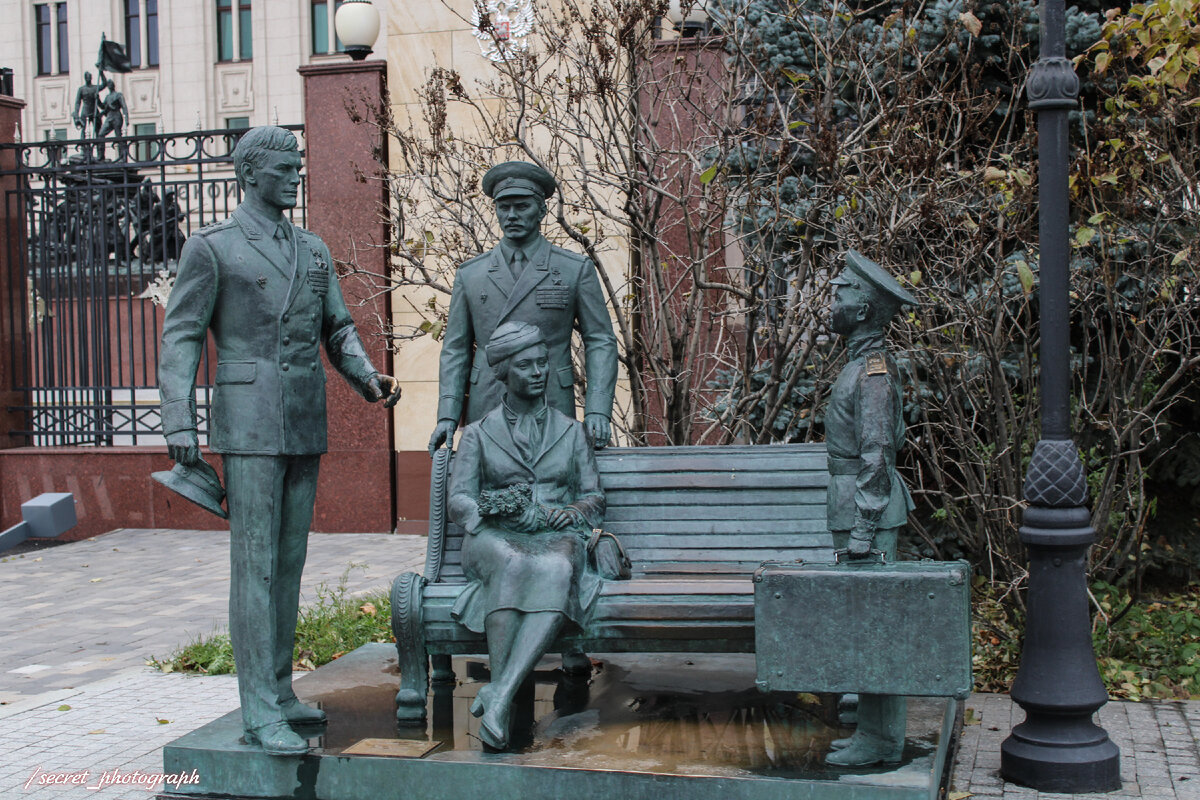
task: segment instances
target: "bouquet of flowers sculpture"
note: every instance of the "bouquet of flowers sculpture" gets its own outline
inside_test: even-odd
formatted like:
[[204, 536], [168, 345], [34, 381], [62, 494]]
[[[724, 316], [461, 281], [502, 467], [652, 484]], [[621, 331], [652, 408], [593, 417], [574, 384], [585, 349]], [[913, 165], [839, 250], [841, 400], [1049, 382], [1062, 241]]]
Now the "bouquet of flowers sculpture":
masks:
[[481, 491], [477, 502], [480, 514], [486, 517], [503, 518], [506, 527], [526, 532], [547, 528], [546, 509], [534, 501], [531, 483], [520, 483], [497, 489], [485, 489]]

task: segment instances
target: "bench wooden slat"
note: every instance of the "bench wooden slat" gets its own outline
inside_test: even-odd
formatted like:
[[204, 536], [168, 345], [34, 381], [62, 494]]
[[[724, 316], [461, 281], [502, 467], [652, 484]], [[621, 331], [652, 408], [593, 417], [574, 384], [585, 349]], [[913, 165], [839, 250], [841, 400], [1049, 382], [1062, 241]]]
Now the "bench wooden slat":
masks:
[[[606, 491], [607, 515], [628, 514], [639, 509], [668, 509], [696, 509], [696, 513], [705, 514], [719, 513], [732, 508], [730, 494], [718, 491], [669, 492], [637, 491]], [[753, 507], [773, 509], [772, 513], [814, 515], [824, 516], [826, 496], [825, 488], [799, 491], [780, 491], [773, 495], [757, 494], [758, 500]]]
[[[621, 533], [620, 540], [624, 547], [651, 548], [683, 547], [696, 549], [715, 550], [727, 548], [736, 543], [731, 543], [729, 536], [723, 533], [698, 533], [674, 532], [658, 534], [631, 534], [626, 531]], [[798, 536], [793, 532], [757, 534], [739, 543], [744, 546], [761, 547], [779, 550], [800, 550], [833, 546], [830, 537], [803, 537], [798, 543]], [[457, 537], [453, 540], [447, 542], [447, 551], [461, 549], [463, 538]], [[606, 530], [613, 530], [606, 523]]]
[[[624, 520], [618, 519], [605, 519], [603, 528], [614, 533], [625, 543], [623, 536], [656, 535], [686, 537], [705, 534], [726, 536], [728, 544], [736, 546], [752, 543], [756, 536], [761, 535], [767, 525], [760, 519], [664, 520]], [[810, 536], [820, 537], [827, 532], [827, 523], [823, 514], [819, 519], [815, 518], [777, 521], [769, 527], [792, 536], [794, 543]], [[744, 541], [728, 541], [735, 537]]]
[[739, 469], [774, 471], [824, 471], [827, 467], [827, 452], [823, 444], [781, 446], [658, 447], [636, 448], [617, 448], [597, 452], [597, 462], [602, 473], [620, 471], [652, 472], [657, 471], [681, 472], [726, 470], [733, 466]]
[[[658, 491], [666, 489], [689, 489], [737, 492], [737, 497], [730, 497], [730, 503], [750, 505], [755, 502], [753, 492], [759, 489], [771, 489], [824, 488], [827, 484], [827, 475], [807, 472], [748, 472], [727, 470], [719, 472], [689, 472], [665, 473], [654, 476], [653, 488]], [[645, 489], [648, 483], [646, 473], [601, 474], [601, 484], [606, 491], [624, 489]]]

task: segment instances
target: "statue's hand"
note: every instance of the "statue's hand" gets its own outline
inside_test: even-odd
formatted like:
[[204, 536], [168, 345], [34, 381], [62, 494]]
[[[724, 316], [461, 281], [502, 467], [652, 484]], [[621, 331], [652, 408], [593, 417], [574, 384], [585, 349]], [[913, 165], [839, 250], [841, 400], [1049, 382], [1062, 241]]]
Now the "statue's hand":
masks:
[[555, 530], [561, 530], [570, 526], [579, 526], [584, 524], [583, 516], [577, 509], [570, 507], [549, 509], [547, 516], [548, 524]]
[[517, 531], [527, 533], [534, 532], [542, 528], [547, 522], [549, 514], [547, 509], [535, 502], [528, 505], [514, 521], [510, 526]]
[[871, 550], [872, 540], [868, 539], [854, 538], [853, 536], [849, 539], [848, 546], [848, 555], [852, 558], [862, 558], [868, 556]]
[[387, 408], [393, 407], [399, 400], [401, 396], [401, 387], [399, 382], [395, 377], [376, 372], [368, 381], [366, 387], [366, 397], [371, 403], [386, 397], [384, 404]]
[[601, 414], [592, 413], [585, 415], [585, 428], [590, 439], [595, 449], [602, 449], [608, 444], [611, 434], [610, 420]]
[[448, 447], [451, 446], [457, 426], [455, 422], [450, 420], [441, 420], [437, 425], [430, 438], [428, 447], [431, 458], [435, 451], [444, 444]]
[[186, 466], [193, 466], [200, 461], [200, 454], [197, 433], [193, 430], [185, 430], [166, 435], [168, 455], [175, 461]]

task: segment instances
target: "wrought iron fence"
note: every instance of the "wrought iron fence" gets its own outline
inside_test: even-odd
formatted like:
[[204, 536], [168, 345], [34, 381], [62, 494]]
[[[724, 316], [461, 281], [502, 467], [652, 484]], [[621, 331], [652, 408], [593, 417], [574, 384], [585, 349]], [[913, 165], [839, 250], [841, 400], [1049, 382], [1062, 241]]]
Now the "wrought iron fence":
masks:
[[[19, 231], [7, 241], [9, 272], [4, 276], [9, 300], [2, 322], [12, 343], [8, 355], [23, 403], [8, 409], [23, 413], [26, 425], [13, 433], [19, 444], [42, 446], [89, 445], [104, 446], [162, 443], [157, 382], [158, 349], [165, 299], [172, 285], [182, 244], [197, 228], [226, 218], [241, 199], [230, 154], [243, 129], [143, 135], [104, 140], [56, 141], [2, 145], [16, 166], [0, 174], [16, 187], [3, 193], [7, 218], [20, 220]], [[197, 376], [197, 408], [200, 439], [206, 442], [215, 353], [207, 348]], [[304, 185], [292, 217], [297, 224], [305, 223]], [[303, 140], [303, 126], [286, 126]]]

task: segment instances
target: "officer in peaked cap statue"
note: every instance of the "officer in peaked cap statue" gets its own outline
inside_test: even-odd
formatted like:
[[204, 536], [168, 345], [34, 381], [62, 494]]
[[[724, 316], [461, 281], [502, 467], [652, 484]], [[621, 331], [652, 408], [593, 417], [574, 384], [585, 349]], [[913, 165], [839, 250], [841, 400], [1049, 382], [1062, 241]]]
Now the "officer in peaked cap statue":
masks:
[[[846, 339], [850, 359], [834, 385], [825, 419], [830, 479], [827, 497], [827, 520], [837, 548], [847, 550], [850, 558], [867, 557], [872, 549], [882, 551], [887, 559], [895, 559], [898, 534], [914, 504], [895, 468], [897, 453], [905, 441], [899, 373], [885, 346], [885, 329], [903, 304], [915, 305], [917, 300], [880, 266], [851, 249], [846, 255], [846, 269], [832, 281], [834, 293], [831, 309], [831, 329]], [[839, 766], [861, 766], [899, 761], [903, 749], [907, 701], [902, 697], [863, 693], [859, 696], [857, 729], [852, 737], [835, 741], [826, 763]]]
[[218, 355], [210, 434], [211, 450], [223, 454], [231, 538], [230, 625], [246, 741], [273, 755], [301, 755], [308, 744], [293, 728], [325, 722], [325, 712], [300, 703], [291, 687], [292, 660], [300, 581], [315, 498], [320, 455], [327, 450], [325, 376], [318, 347], [323, 344], [331, 363], [366, 400], [392, 406], [401, 396], [397, 379], [374, 370], [342, 296], [327, 246], [315, 235], [291, 224], [282, 213], [296, 204], [302, 162], [295, 137], [285, 129], [267, 126], [244, 133], [233, 152], [235, 171], [245, 197], [229, 219], [203, 229], [185, 242], [165, 317], [159, 367], [163, 427], [170, 457], [185, 468], [201, 464], [196, 431], [194, 381], [207, 334], [211, 329]]
[[438, 422], [429, 442], [430, 454], [444, 444], [449, 447], [460, 419], [467, 423], [480, 420], [500, 403], [504, 390], [483, 358], [484, 348], [497, 327], [508, 320], [536, 325], [544, 334], [549, 351], [551, 375], [545, 395], [550, 406], [570, 417], [575, 417], [574, 381], [570, 345], [573, 327], [578, 324], [584, 347], [586, 385], [584, 427], [597, 448], [608, 443], [617, 371], [616, 340], [595, 266], [585, 257], [549, 244], [539, 229], [547, 210], [546, 200], [558, 190], [552, 174], [534, 164], [512, 161], [493, 166], [481, 181], [484, 192], [493, 199], [504, 237], [494, 249], [461, 264], [456, 273], [440, 359]]

